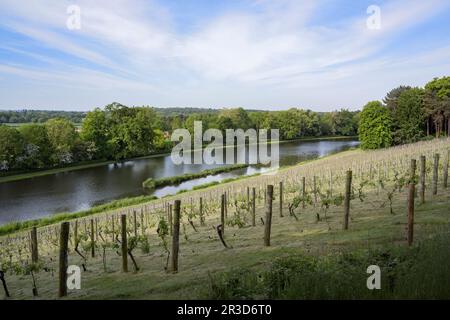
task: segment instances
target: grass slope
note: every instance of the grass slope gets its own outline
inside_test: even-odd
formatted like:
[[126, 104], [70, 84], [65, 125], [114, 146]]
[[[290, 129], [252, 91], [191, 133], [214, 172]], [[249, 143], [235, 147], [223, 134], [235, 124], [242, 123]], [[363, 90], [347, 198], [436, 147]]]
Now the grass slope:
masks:
[[[324, 221], [317, 221], [310, 210], [300, 212], [298, 221], [289, 216], [279, 217], [276, 201], [274, 205], [272, 236], [272, 246], [268, 248], [263, 247], [263, 226], [226, 229], [226, 240], [233, 249], [225, 249], [219, 241], [215, 232], [211, 226], [218, 223], [217, 217], [208, 218], [206, 226], [196, 226], [199, 232], [195, 232], [187, 225], [187, 238], [182, 235], [180, 241], [180, 266], [178, 275], [164, 273], [166, 255], [156, 235], [150, 235], [150, 253], [146, 254], [136, 251], [137, 260], [141, 270], [137, 273], [120, 273], [121, 258], [112, 251], [107, 252], [108, 270], [104, 272], [100, 257], [88, 260], [88, 271], [82, 274], [82, 290], [70, 292], [69, 299], [157, 299], [276, 298], [450, 298], [450, 286], [448, 274], [450, 267], [450, 254], [447, 249], [449, 244], [450, 196], [445, 189], [436, 196], [427, 195], [428, 202], [416, 210], [415, 248], [406, 248], [406, 236], [405, 194], [395, 203], [393, 216], [387, 208], [375, 208], [368, 204], [353, 200], [350, 227], [348, 231], [342, 231], [342, 208], [328, 211], [329, 225]], [[405, 264], [398, 264], [407, 271], [397, 280], [410, 286], [399, 285], [395, 291], [389, 290], [384, 273], [382, 290], [375, 292], [365, 289], [367, 275], [364, 269], [373, 261], [388, 265], [401, 261], [406, 255]], [[24, 275], [7, 277], [10, 289], [16, 299], [31, 299], [31, 276]], [[41, 271], [37, 276], [37, 283], [41, 299], [52, 299], [56, 297], [58, 277]], [[323, 273], [311, 272], [311, 268], [301, 273], [302, 264], [317, 258], [321, 260], [314, 263]], [[270, 286], [261, 282], [255, 275], [271, 277]], [[309, 271], [307, 288], [298, 284]], [[80, 264], [80, 259], [71, 254], [69, 264]], [[257, 222], [264, 214], [264, 209], [260, 206], [257, 211]], [[332, 272], [340, 266], [347, 267], [344, 273]], [[294, 269], [296, 277], [289, 276], [289, 265]], [[378, 260], [387, 254], [391, 254], [391, 259]], [[341, 273], [345, 280], [336, 282]], [[278, 286], [283, 289], [267, 292]], [[281, 267], [281, 274], [289, 278], [279, 278]], [[434, 244], [433, 239], [441, 239]]]

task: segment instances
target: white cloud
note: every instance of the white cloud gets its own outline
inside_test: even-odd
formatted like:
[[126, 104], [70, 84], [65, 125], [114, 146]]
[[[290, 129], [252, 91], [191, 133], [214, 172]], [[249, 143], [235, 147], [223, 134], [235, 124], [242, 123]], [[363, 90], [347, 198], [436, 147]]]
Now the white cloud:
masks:
[[[4, 43], [0, 48], [46, 62], [46, 66], [41, 68], [9, 63], [0, 61], [0, 74], [8, 74], [31, 81], [43, 81], [56, 87], [71, 87], [82, 92], [88, 88], [123, 88], [139, 94], [149, 104], [155, 99], [163, 106], [174, 102], [181, 105], [196, 103], [203, 106], [232, 103], [243, 101], [254, 107], [261, 107], [261, 97], [256, 95], [263, 90], [267, 103], [279, 100], [282, 105], [296, 101], [301, 104], [309, 103], [323, 107], [331, 98], [320, 96], [318, 102], [311, 101], [307, 94], [298, 90], [303, 89], [314, 92], [328, 85], [343, 88], [349, 92], [354, 87], [362, 84], [354, 82], [370, 73], [374, 80], [385, 84], [383, 77], [400, 76], [392, 72], [393, 66], [405, 73], [413, 65], [421, 66], [418, 61], [398, 61], [396, 55], [385, 52], [384, 48], [410, 29], [431, 18], [449, 6], [447, 1], [395, 0], [382, 5], [382, 29], [377, 31], [366, 29], [366, 11], [355, 17], [348, 17], [331, 25], [314, 23], [313, 19], [329, 1], [265, 0], [249, 0], [252, 10], [230, 10], [214, 18], [195, 21], [196, 27], [190, 33], [177, 31], [173, 15], [164, 5], [164, 1], [124, 0], [98, 1], [80, 0], [75, 3], [81, 7], [82, 27], [80, 31], [69, 31], [66, 27], [66, 7], [74, 1], [30, 0], [26, 3], [10, 0], [0, 0], [0, 25], [28, 37], [43, 47], [62, 52], [65, 56], [48, 56], [27, 52], [15, 43]], [[444, 55], [422, 57], [424, 64], [432, 62], [427, 69], [434, 70], [446, 63]], [[81, 67], [74, 64], [66, 56], [88, 62], [90, 66]], [[345, 89], [341, 84], [335, 85], [338, 81], [346, 84]], [[354, 98], [354, 105], [360, 101]], [[236, 97], [230, 98], [236, 92]]]

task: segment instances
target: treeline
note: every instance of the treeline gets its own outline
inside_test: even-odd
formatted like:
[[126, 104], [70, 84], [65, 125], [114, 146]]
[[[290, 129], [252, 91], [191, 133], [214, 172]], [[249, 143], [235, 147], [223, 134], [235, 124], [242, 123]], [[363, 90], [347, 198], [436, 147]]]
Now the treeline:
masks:
[[389, 147], [389, 146], [415, 142], [423, 139], [435, 137], [450, 136], [450, 77], [444, 77], [440, 78], [436, 78], [426, 84], [424, 88], [405, 86], [398, 87], [390, 91], [382, 101], [370, 101], [363, 109], [360, 115], [359, 134], [362, 148], [367, 149], [373, 149]]
[[86, 112], [65, 111], [29, 110], [19, 110], [15, 111], [9, 110], [7, 111], [0, 111], [0, 124], [3, 123], [13, 124], [18, 123], [44, 123], [51, 119], [57, 118], [61, 118], [66, 119], [72, 122], [77, 124], [81, 123], [85, 116], [86, 116]]
[[242, 108], [226, 109], [197, 113], [164, 115], [150, 107], [127, 107], [118, 103], [113, 103], [102, 109], [98, 108], [86, 114], [80, 130], [75, 127], [72, 121], [65, 118], [50, 119], [43, 124], [26, 124], [19, 127], [0, 126], [0, 171], [44, 169], [86, 161], [99, 160], [121, 160], [170, 150], [173, 145], [170, 139], [171, 132], [176, 129], [183, 128], [193, 131], [194, 121], [202, 121], [204, 131], [209, 128], [228, 129], [269, 129], [276, 128], [280, 130], [280, 138], [284, 140], [306, 137], [315, 137], [335, 135], [346, 136], [356, 135], [359, 113], [346, 110], [324, 113], [317, 113], [309, 110], [291, 109], [284, 111], [247, 111]]
[[170, 132], [178, 128], [184, 128], [193, 131], [195, 121], [202, 121], [203, 129], [215, 128], [223, 131], [227, 129], [242, 129], [246, 130], [252, 128], [257, 130], [262, 129], [279, 129], [280, 133], [280, 139], [285, 140], [291, 140], [305, 137], [336, 136], [350, 136], [357, 135], [358, 127], [359, 112], [352, 112], [345, 109], [333, 112], [319, 113], [308, 110], [293, 108], [283, 111], [247, 111], [242, 108], [235, 108], [231, 109], [223, 109], [216, 113], [196, 113], [185, 116], [166, 117], [162, 119], [162, 127], [164, 131]]

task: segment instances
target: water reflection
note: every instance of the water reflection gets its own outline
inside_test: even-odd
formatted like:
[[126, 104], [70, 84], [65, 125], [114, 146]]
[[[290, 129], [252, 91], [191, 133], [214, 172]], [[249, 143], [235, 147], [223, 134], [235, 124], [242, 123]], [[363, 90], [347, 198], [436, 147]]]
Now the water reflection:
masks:
[[[170, 156], [162, 156], [108, 165], [76, 171], [61, 173], [19, 181], [0, 184], [0, 224], [15, 221], [33, 219], [60, 212], [70, 212], [88, 209], [94, 205], [125, 197], [143, 195], [144, 191], [141, 186], [143, 181], [149, 177], [158, 178], [198, 172], [216, 167], [218, 165], [174, 165]], [[357, 145], [358, 141], [350, 140], [330, 140], [326, 141], [280, 143], [280, 165], [292, 165], [305, 160], [317, 158], [333, 153], [346, 150]], [[153, 193], [159, 197], [169, 194], [173, 194], [183, 189], [190, 189], [196, 185], [212, 182], [247, 174], [254, 174], [262, 169], [257, 167], [250, 167], [236, 171], [186, 182], [176, 186], [169, 186], [157, 190]]]

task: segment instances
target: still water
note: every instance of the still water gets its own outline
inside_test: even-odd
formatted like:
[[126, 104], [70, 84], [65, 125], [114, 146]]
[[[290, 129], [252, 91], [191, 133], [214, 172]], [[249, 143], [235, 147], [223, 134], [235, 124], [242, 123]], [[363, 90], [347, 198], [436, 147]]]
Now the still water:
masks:
[[[8, 222], [34, 219], [62, 212], [73, 212], [88, 209], [96, 205], [120, 198], [141, 195], [146, 193], [142, 188], [142, 182], [150, 177], [159, 178], [198, 172], [215, 167], [210, 165], [174, 165], [169, 155], [159, 156], [75, 171], [55, 174], [13, 182], [0, 183], [0, 225]], [[299, 141], [280, 143], [280, 166], [292, 165], [305, 160], [317, 158], [349, 149], [358, 145], [358, 141], [351, 139], [347, 140], [319, 140], [308, 142]], [[247, 168], [210, 177], [189, 181], [176, 186], [168, 186], [147, 193], [160, 197], [170, 194], [174, 194], [181, 189], [191, 189], [193, 186], [213, 181], [217, 181], [242, 175], [247, 175], [259, 172], [264, 169], [252, 166]]]

